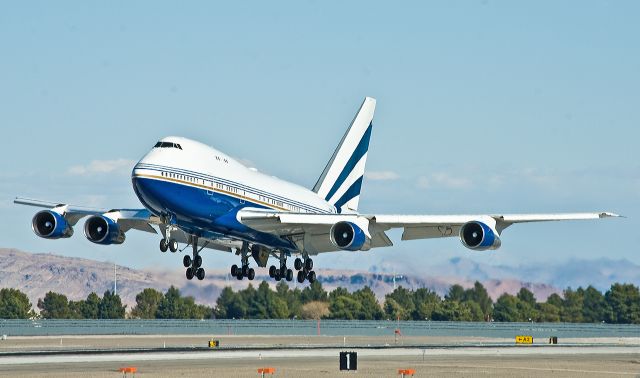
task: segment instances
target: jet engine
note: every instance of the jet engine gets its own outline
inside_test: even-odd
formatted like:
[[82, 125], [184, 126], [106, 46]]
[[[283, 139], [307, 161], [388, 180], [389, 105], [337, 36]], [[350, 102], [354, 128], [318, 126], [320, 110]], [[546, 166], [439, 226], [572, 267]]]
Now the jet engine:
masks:
[[74, 231], [67, 221], [64, 216], [56, 212], [49, 210], [44, 210], [37, 213], [32, 220], [32, 228], [35, 234], [43, 238], [50, 239], [68, 238], [72, 236]]
[[480, 221], [470, 221], [463, 225], [460, 230], [460, 239], [464, 246], [472, 250], [482, 251], [491, 249], [492, 250], [498, 249], [501, 245], [501, 241], [498, 232], [490, 226]]
[[102, 215], [94, 215], [87, 219], [84, 226], [84, 233], [87, 239], [93, 243], [106, 245], [113, 244], [122, 244], [125, 240], [125, 234], [120, 229], [117, 223], [112, 219]]
[[362, 250], [370, 241], [363, 230], [355, 224], [350, 222], [343, 221], [337, 223], [332, 226], [330, 233], [331, 242], [337, 247], [343, 250], [353, 251]]

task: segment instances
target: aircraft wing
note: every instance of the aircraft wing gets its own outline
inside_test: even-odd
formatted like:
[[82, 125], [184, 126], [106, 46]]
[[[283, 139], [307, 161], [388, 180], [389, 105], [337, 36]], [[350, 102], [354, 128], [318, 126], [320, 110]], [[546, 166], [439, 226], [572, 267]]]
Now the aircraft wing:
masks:
[[116, 221], [121, 228], [123, 232], [133, 229], [153, 233], [157, 233], [156, 229], [151, 225], [157, 225], [161, 223], [159, 218], [146, 209], [104, 209], [81, 206], [71, 205], [63, 203], [39, 200], [20, 197], [16, 197], [14, 201], [15, 204], [25, 205], [45, 208], [60, 214], [64, 217], [71, 226], [74, 226], [78, 221], [84, 217], [92, 215], [104, 215]]
[[[402, 240], [409, 240], [448, 237], [457, 237], [463, 224], [473, 221], [479, 221], [491, 225], [500, 233], [510, 225], [518, 223], [570, 220], [579, 220], [596, 219], [619, 216], [610, 212], [590, 213], [537, 214], [492, 215], [392, 215], [326, 214], [292, 213], [258, 209], [246, 209], [240, 211], [237, 216], [239, 221], [245, 225], [256, 230], [284, 236], [306, 234], [316, 237], [324, 235], [329, 240], [330, 230], [334, 224], [344, 221], [358, 225], [372, 240], [371, 247], [388, 246], [393, 245], [384, 232], [396, 228], [403, 228]], [[338, 248], [330, 248], [326, 245], [317, 252], [327, 252]]]

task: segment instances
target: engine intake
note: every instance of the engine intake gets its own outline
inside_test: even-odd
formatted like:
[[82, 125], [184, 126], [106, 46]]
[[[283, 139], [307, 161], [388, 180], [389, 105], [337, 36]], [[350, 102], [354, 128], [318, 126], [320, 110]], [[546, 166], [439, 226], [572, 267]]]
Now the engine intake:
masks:
[[463, 225], [460, 230], [460, 239], [464, 246], [470, 249], [482, 251], [482, 250], [497, 249], [501, 246], [501, 241], [496, 231], [485, 223], [477, 221], [472, 221]]
[[110, 218], [100, 215], [94, 215], [87, 219], [84, 226], [84, 233], [87, 239], [93, 243], [106, 245], [113, 244], [122, 244], [125, 240], [125, 234], [120, 229], [117, 223]]
[[51, 239], [68, 238], [72, 236], [74, 231], [67, 221], [64, 216], [56, 212], [49, 210], [44, 210], [37, 213], [32, 220], [32, 228], [35, 234], [42, 238]]
[[353, 223], [342, 221], [333, 225], [330, 232], [331, 242], [337, 247], [343, 250], [355, 251], [360, 250], [364, 247], [369, 240], [362, 229]]

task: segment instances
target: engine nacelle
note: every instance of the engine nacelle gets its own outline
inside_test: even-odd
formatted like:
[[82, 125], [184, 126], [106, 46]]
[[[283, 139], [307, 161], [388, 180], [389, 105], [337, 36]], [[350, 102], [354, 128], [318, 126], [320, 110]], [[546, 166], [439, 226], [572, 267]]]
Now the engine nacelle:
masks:
[[117, 223], [110, 218], [100, 215], [94, 215], [87, 219], [84, 226], [84, 233], [87, 239], [93, 243], [106, 245], [113, 244], [122, 244], [125, 240], [125, 234], [120, 229]]
[[362, 229], [354, 223], [343, 221], [337, 223], [332, 226], [330, 233], [331, 242], [337, 247], [343, 250], [354, 251], [361, 250], [367, 246], [370, 242], [370, 240]]
[[460, 230], [460, 239], [464, 246], [470, 249], [480, 251], [492, 249], [490, 250], [498, 249], [501, 245], [501, 241], [496, 230], [484, 223], [479, 221], [472, 221], [463, 225]]
[[32, 228], [35, 234], [43, 238], [50, 239], [68, 238], [72, 236], [74, 231], [67, 221], [64, 216], [56, 212], [49, 210], [44, 210], [37, 213], [32, 220]]

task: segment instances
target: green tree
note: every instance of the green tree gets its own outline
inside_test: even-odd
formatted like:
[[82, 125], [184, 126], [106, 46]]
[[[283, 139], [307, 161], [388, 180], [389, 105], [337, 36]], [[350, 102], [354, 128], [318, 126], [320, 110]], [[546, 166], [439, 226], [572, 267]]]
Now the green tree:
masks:
[[306, 287], [302, 290], [300, 298], [303, 305], [304, 304], [313, 301], [327, 301], [327, 292], [323, 289], [322, 285], [319, 281], [315, 281], [315, 282]]
[[86, 300], [81, 302], [80, 310], [82, 318], [87, 319], [98, 319], [99, 315], [99, 310], [101, 299], [95, 292], [91, 292], [87, 297]]
[[605, 300], [608, 305], [608, 309], [606, 317], [606, 321], [610, 323], [625, 324], [636, 324], [640, 323], [640, 292], [638, 288], [632, 284], [624, 284], [614, 283], [611, 287], [605, 294]]
[[469, 301], [477, 303], [479, 306], [482, 314], [482, 318], [476, 320], [483, 320], [490, 315], [492, 310], [493, 302], [486, 289], [479, 281], [476, 281], [473, 288], [465, 290], [464, 295], [464, 301]]
[[280, 281], [276, 286], [276, 293], [277, 297], [282, 299], [286, 302], [289, 313], [287, 317], [289, 318], [293, 318], [295, 317], [300, 318], [302, 314], [302, 303], [300, 297], [301, 291], [297, 288], [293, 290], [290, 289], [288, 284], [284, 281]]
[[552, 293], [547, 299], [546, 303], [556, 306], [559, 310], [560, 309], [563, 307], [563, 299], [556, 293]]
[[126, 305], [122, 304], [120, 296], [111, 292], [107, 290], [104, 294], [99, 306], [98, 307], [98, 317], [101, 319], [122, 319], [125, 317]]
[[451, 300], [445, 300], [434, 310], [432, 316], [433, 320], [450, 321], [472, 321], [472, 315], [471, 310], [468, 303]]
[[16, 289], [8, 288], [2, 288], [0, 291], [0, 319], [28, 319], [36, 316], [31, 307], [32, 306], [26, 294]]
[[226, 319], [240, 319], [246, 317], [247, 305], [243, 298], [229, 287], [225, 287], [221, 293], [217, 300], [215, 313], [217, 318]]
[[340, 296], [331, 301], [329, 305], [330, 317], [334, 319], [343, 319], [348, 320], [359, 319], [358, 315], [363, 315], [364, 313], [362, 310], [362, 304], [358, 301], [350, 296]]
[[580, 287], [575, 291], [568, 287], [563, 293], [564, 298], [562, 306], [560, 315], [563, 322], [579, 323], [583, 321], [582, 311], [583, 307], [584, 290]]
[[516, 297], [510, 294], [504, 293], [498, 299], [494, 305], [493, 312], [493, 316], [494, 320], [504, 322], [514, 322], [523, 321], [518, 306], [520, 300]]
[[136, 318], [145, 319], [154, 319], [156, 316], [156, 314], [159, 304], [163, 297], [162, 293], [152, 288], [145, 288], [144, 290], [136, 295], [136, 306], [132, 310], [131, 316]]
[[426, 288], [418, 288], [413, 294], [413, 301], [415, 307], [411, 317], [415, 320], [423, 320], [427, 319], [429, 320], [433, 319], [433, 313], [438, 307], [441, 304], [442, 300], [437, 293]]
[[361, 313], [355, 315], [358, 319], [369, 320], [380, 320], [384, 318], [384, 314], [380, 306], [374, 293], [370, 287], [366, 286], [356, 291], [352, 294], [352, 298], [360, 303], [362, 307]]
[[537, 303], [536, 306], [537, 311], [536, 312], [537, 316], [534, 320], [537, 322], [560, 322], [560, 308], [553, 304], [549, 303], [543, 303]]
[[[396, 319], [399, 315], [400, 319], [408, 320], [415, 309], [415, 305], [413, 301], [413, 293], [410, 291], [400, 286], [393, 291], [393, 292], [386, 295], [385, 298], [385, 304], [384, 308], [387, 315], [395, 319]], [[393, 303], [389, 306], [386, 305], [386, 301], [393, 300]], [[398, 305], [401, 310], [400, 312], [397, 307]]]
[[156, 318], [161, 319], [193, 319], [202, 318], [206, 315], [202, 313], [202, 309], [195, 304], [193, 297], [182, 297], [179, 290], [175, 287], [171, 286], [164, 295], [158, 306], [156, 313]]
[[410, 316], [410, 314], [405, 307], [401, 306], [397, 301], [387, 295], [383, 306], [384, 312], [389, 317], [394, 320], [397, 319], [408, 319]]
[[590, 285], [585, 289], [584, 294], [583, 302], [582, 317], [584, 322], [599, 323], [605, 320], [605, 314], [608, 312], [605, 298], [602, 293]]
[[462, 302], [465, 298], [465, 292], [464, 288], [460, 285], [459, 284], [455, 284], [450, 287], [448, 292], [445, 296], [445, 300]]
[[66, 296], [62, 294], [50, 291], [46, 293], [44, 298], [38, 301], [37, 305], [40, 310], [40, 314], [43, 318], [48, 319], [67, 319], [71, 318], [71, 312], [69, 308], [69, 304], [68, 300]]

